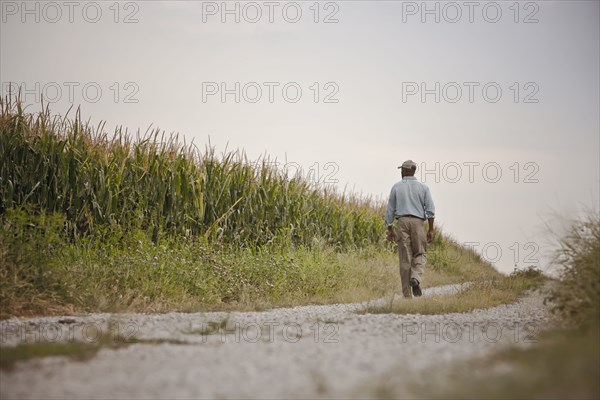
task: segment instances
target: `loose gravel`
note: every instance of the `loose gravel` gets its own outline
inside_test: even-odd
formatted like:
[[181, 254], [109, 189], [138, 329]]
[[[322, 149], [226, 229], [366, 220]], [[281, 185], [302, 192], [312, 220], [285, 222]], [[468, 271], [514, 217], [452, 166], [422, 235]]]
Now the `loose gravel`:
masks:
[[[513, 304], [465, 313], [431, 315], [359, 314], [368, 304], [315, 305], [276, 309], [262, 312], [135, 314], [91, 314], [86, 316], [4, 320], [0, 322], [0, 345], [7, 346], [41, 341], [66, 342], [74, 340], [92, 342], [109, 337], [121, 342], [137, 338], [139, 342], [116, 348], [103, 348], [91, 360], [79, 361], [65, 357], [54, 357], [18, 362], [13, 369], [0, 371], [0, 398], [50, 398], [54, 399], [147, 398], [189, 399], [204, 398], [234, 399], [247, 398], [342, 398], [366, 396], [359, 390], [395, 370], [408, 372], [405, 376], [426, 373], [428, 369], [486, 355], [511, 345], [527, 346], [535, 342], [539, 332], [552, 324], [552, 318], [543, 302], [544, 294], [537, 290]], [[450, 285], [424, 290], [424, 296], [457, 292], [461, 286]]]

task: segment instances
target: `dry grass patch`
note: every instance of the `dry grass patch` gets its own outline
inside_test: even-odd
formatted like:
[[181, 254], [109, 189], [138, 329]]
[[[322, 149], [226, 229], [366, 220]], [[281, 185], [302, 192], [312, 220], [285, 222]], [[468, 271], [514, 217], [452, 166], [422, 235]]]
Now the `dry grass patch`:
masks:
[[124, 338], [120, 336], [106, 335], [99, 340], [92, 342], [82, 342], [76, 341], [56, 343], [50, 342], [23, 343], [12, 347], [6, 346], [0, 348], [0, 369], [9, 370], [13, 369], [16, 363], [20, 361], [26, 361], [39, 358], [58, 356], [67, 357], [76, 361], [85, 361], [91, 359], [103, 348], [114, 349], [119, 349], [134, 344], [158, 345], [167, 343], [179, 345], [188, 343], [184, 341], [169, 339], [152, 339]]
[[526, 272], [517, 273], [510, 276], [499, 276], [489, 280], [472, 282], [456, 294], [429, 296], [407, 299], [397, 297], [383, 305], [370, 305], [360, 312], [369, 313], [426, 314], [426, 315], [467, 312], [477, 309], [488, 308], [503, 304], [508, 304], [514, 302], [528, 290], [538, 287], [546, 279], [539, 271], [531, 269]]

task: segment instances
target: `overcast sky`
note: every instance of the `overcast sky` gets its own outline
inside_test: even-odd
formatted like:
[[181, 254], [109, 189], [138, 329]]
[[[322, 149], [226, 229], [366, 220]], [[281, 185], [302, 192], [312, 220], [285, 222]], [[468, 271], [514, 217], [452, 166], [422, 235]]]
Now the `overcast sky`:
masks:
[[32, 111], [40, 110], [40, 94], [52, 101], [51, 110], [62, 115], [71, 104], [80, 105], [83, 115], [94, 123], [105, 120], [108, 128], [121, 124], [132, 132], [152, 126], [176, 133], [202, 147], [209, 141], [219, 149], [244, 149], [252, 160], [266, 153], [295, 171], [299, 166], [317, 178], [347, 190], [386, 199], [393, 183], [401, 178], [397, 166], [408, 158], [418, 163], [417, 177], [429, 185], [436, 205], [438, 224], [459, 242], [470, 243], [502, 271], [511, 271], [514, 265], [546, 264], [549, 240], [546, 223], [556, 227], [588, 207], [598, 209], [600, 180], [599, 145], [599, 28], [600, 14], [598, 1], [404, 2], [400, 1], [266, 2], [137, 1], [133, 2], [17, 2], [1, 0], [0, 79], [4, 95], [10, 82], [24, 85], [27, 92], [21, 95]]

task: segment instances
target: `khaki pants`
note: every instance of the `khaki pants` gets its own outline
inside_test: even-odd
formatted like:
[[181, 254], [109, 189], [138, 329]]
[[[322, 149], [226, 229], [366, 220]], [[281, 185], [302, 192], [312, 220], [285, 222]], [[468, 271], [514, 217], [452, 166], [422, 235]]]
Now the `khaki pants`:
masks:
[[412, 294], [411, 288], [409, 283], [411, 278], [415, 278], [420, 284], [422, 274], [424, 273], [426, 262], [426, 256], [427, 240], [424, 220], [416, 218], [406, 217], [402, 217], [398, 219], [396, 229], [396, 236], [398, 244], [399, 261], [399, 265], [403, 296], [411, 298]]

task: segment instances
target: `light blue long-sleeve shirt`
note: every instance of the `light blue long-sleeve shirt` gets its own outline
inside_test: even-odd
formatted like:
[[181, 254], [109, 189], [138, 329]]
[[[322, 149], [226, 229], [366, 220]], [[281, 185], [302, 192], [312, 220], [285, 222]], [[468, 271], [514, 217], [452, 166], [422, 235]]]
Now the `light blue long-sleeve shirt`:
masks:
[[434, 218], [435, 214], [435, 208], [430, 191], [427, 185], [418, 181], [414, 176], [404, 176], [402, 180], [396, 183], [392, 188], [389, 198], [385, 219], [387, 226], [393, 226], [394, 218], [406, 215], [412, 215], [423, 219], [430, 218]]

